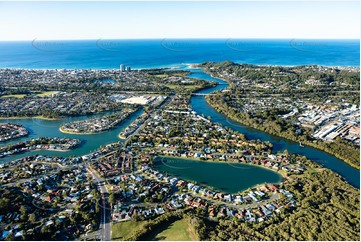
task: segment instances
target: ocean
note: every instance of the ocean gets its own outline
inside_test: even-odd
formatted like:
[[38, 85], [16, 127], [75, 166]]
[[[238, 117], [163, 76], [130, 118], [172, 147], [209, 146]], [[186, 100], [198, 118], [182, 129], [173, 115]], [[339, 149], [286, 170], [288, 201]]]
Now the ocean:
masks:
[[50, 69], [110, 69], [119, 68], [120, 63], [135, 69], [170, 67], [176, 68], [181, 65], [201, 63], [208, 61], [218, 62], [228, 60], [233, 62], [263, 65], [283, 65], [287, 66], [306, 65], [343, 66], [360, 66], [360, 40], [319, 40], [285, 39], [160, 39], [138, 40], [99, 40], [57, 41], [34, 40], [32, 41], [8, 41], [0, 42], [0, 68]]

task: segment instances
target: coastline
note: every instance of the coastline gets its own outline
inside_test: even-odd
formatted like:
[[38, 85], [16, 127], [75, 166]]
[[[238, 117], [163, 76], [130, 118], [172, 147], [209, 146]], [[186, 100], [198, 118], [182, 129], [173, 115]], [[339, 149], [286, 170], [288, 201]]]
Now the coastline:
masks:
[[[39, 151], [47, 151], [62, 152], [68, 152], [73, 150], [75, 149], [68, 149], [64, 150], [58, 149], [35, 149], [33, 150], [27, 150], [16, 154], [16, 155], [21, 154], [29, 153]], [[11, 157], [13, 155], [7, 155], [9, 156], [4, 156], [3, 158], [7, 157]], [[6, 161], [9, 162], [11, 161]], [[1, 157], [0, 159], [1, 161]]]
[[112, 129], [108, 129], [103, 131], [97, 132], [83, 133], [68, 131], [63, 130], [62, 127], [63, 126], [59, 127], [59, 131], [66, 134], [82, 135], [88, 135], [101, 134], [106, 132], [110, 130]]
[[[276, 67], [288, 67], [307, 66], [314, 65], [324, 67], [345, 68], [349, 67], [354, 68], [360, 68], [360, 65], [330, 65], [310, 63], [306, 64], [289, 65], [287, 64], [264, 64], [248, 63], [243, 61], [233, 60], [231, 61], [237, 64], [247, 64], [264, 67], [269, 67], [267, 66]], [[182, 66], [186, 66], [186, 68], [197, 69], [202, 68], [198, 66], [208, 61], [203, 61], [198, 63], [188, 63], [170, 64], [150, 66], [142, 66], [138, 67], [134, 66], [133, 70], [137, 71], [138, 70], [163, 69], [177, 69]], [[95, 70], [119, 70], [115, 67], [104, 68], [98, 67], [84, 67], [74, 68], [60, 67], [54, 68], [56, 67], [28, 68], [23, 68], [7, 66], [0, 67], [0, 69], [26, 70], [59, 70], [57, 69], [73, 70], [77, 69], [78, 70], [87, 69], [91, 68]], [[219, 61], [212, 61], [215, 62], [221, 62]]]
[[44, 150], [47, 151], [45, 150], [51, 151], [62, 152], [66, 152], [74, 150], [72, 149], [68, 149], [64, 150], [58, 149], [34, 149], [36, 150], [32, 150], [29, 152], [35, 151], [39, 151]]
[[4, 120], [9, 119], [9, 120], [20, 119], [40, 119], [44, 120], [53, 121], [64, 119], [65, 117], [63, 116], [55, 118], [50, 118], [42, 116], [38, 115], [40, 116], [25, 116], [15, 117], [17, 116], [11, 117], [0, 117], [0, 120]]
[[118, 135], [118, 139], [119, 138], [123, 140], [127, 139], [129, 136], [127, 137], [121, 135], [122, 130]]

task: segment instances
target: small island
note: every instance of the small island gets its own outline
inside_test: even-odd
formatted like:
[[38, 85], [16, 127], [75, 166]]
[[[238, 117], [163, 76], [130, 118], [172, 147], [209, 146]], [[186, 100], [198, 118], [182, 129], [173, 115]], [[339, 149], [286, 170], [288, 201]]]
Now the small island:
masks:
[[0, 142], [4, 142], [10, 140], [26, 136], [30, 133], [29, 132], [24, 126], [16, 124], [8, 123], [1, 123], [0, 126]]
[[61, 126], [59, 130], [64, 133], [79, 134], [91, 134], [103, 132], [111, 129], [115, 127], [124, 120], [131, 114], [137, 110], [136, 108], [127, 108], [122, 111], [100, 117], [101, 118], [96, 118], [83, 120], [67, 123]]

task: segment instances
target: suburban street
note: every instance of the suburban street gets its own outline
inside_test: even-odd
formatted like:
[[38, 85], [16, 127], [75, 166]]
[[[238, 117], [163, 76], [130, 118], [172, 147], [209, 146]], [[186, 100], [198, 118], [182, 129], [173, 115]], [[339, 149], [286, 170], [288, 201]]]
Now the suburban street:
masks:
[[159, 110], [165, 106], [173, 96], [174, 95], [171, 95], [165, 99], [163, 103], [153, 110], [151, 114], [149, 116], [147, 120], [145, 120], [143, 124], [138, 127], [135, 131], [126, 138], [124, 142], [124, 146], [127, 146], [127, 144], [131, 137], [138, 134], [140, 130], [142, 130], [145, 125], [147, 124], [147, 122], [153, 119], [157, 110]]

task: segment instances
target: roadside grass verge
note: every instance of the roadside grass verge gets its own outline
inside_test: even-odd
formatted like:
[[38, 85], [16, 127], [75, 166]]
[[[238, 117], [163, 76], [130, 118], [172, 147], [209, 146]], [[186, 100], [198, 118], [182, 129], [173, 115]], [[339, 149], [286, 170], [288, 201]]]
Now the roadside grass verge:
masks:
[[124, 238], [125, 238], [134, 231], [139, 229], [141, 228], [143, 224], [147, 223], [147, 221], [135, 221], [131, 220], [129, 221], [114, 223], [113, 222], [112, 229], [112, 240], [124, 240]]
[[148, 240], [157, 241], [161, 240], [162, 241], [198, 241], [199, 239], [195, 232], [193, 227], [188, 221], [188, 220], [183, 218], [172, 223], [168, 224], [167, 224], [156, 229], [151, 233], [149, 235], [146, 239]]

